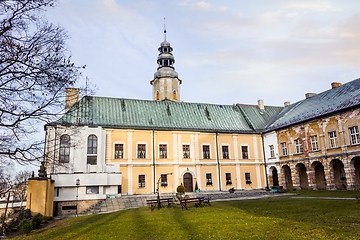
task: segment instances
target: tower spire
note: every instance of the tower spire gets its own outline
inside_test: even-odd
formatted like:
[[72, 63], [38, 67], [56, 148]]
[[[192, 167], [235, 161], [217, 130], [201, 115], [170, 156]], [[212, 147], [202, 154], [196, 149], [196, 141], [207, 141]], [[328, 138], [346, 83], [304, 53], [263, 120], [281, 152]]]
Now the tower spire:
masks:
[[164, 41], [166, 41], [166, 30], [165, 17], [164, 20]]

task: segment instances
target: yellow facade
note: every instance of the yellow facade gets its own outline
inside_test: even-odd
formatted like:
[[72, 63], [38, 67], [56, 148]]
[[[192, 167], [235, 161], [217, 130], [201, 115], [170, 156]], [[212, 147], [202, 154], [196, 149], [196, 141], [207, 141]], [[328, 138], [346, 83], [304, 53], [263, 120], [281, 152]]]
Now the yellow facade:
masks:
[[[194, 191], [196, 182], [199, 189], [204, 191], [226, 191], [230, 188], [241, 189], [254, 189], [265, 188], [263, 152], [260, 135], [254, 134], [210, 133], [201, 132], [167, 131], [120, 129], [106, 129], [107, 140], [106, 163], [120, 163], [120, 170], [122, 174], [122, 194], [147, 194], [156, 192], [159, 184], [160, 193], [174, 193], [178, 185], [184, 184], [188, 191]], [[116, 149], [120, 144], [123, 151], [120, 158], [116, 153]], [[251, 180], [251, 184], [246, 183], [246, 173]], [[141, 157], [139, 147], [143, 150]], [[162, 174], [165, 179], [160, 179]]]
[[54, 183], [51, 179], [45, 178], [32, 178], [34, 179], [29, 179], [28, 183], [27, 198], [26, 206], [30, 209], [32, 215], [39, 213], [45, 216], [49, 217], [53, 216], [53, 210], [54, 188]]

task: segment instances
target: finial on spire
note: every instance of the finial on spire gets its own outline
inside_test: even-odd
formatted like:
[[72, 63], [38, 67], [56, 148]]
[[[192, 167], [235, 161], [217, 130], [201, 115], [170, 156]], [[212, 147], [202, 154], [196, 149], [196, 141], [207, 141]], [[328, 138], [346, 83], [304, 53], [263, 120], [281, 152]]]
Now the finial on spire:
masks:
[[166, 30], [165, 17], [164, 20], [164, 39], [166, 42]]

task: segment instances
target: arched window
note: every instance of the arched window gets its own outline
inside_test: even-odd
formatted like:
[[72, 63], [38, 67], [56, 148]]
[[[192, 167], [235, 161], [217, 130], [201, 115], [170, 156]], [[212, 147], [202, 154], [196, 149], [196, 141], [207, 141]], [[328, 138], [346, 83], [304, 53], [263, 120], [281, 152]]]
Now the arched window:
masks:
[[176, 100], [177, 100], [177, 93], [174, 89], [173, 94], [173, 99]]
[[59, 158], [59, 162], [62, 163], [67, 163], [69, 162], [70, 150], [70, 136], [66, 134], [65, 134], [60, 137], [60, 141]]
[[155, 99], [158, 100], [159, 100], [159, 91], [156, 91], [156, 94]]
[[97, 163], [97, 137], [93, 134], [88, 137], [87, 148], [87, 164], [96, 165]]

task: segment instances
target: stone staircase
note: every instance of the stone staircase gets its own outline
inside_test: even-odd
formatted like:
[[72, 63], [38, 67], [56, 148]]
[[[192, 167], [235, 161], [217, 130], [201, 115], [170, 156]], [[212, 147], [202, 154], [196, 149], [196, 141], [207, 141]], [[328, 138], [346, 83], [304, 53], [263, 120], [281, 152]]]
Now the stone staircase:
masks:
[[[158, 195], [154, 194], [149, 195], [133, 195], [129, 196], [125, 195], [115, 195], [106, 199], [101, 201], [87, 210], [81, 213], [85, 215], [88, 214], [95, 214], [99, 213], [112, 212], [126, 209], [137, 208], [147, 206], [146, 200], [151, 199], [156, 199]], [[279, 195], [283, 195], [280, 193], [272, 193], [268, 191], [262, 190], [253, 190], [249, 191], [236, 191], [235, 193], [223, 192], [210, 192], [190, 193], [186, 193], [189, 197], [202, 196], [207, 196], [211, 198], [211, 201], [220, 201], [240, 199], [244, 199], [265, 197]], [[161, 194], [160, 197], [163, 198], [169, 198], [173, 197], [177, 201], [176, 194]]]

